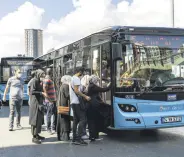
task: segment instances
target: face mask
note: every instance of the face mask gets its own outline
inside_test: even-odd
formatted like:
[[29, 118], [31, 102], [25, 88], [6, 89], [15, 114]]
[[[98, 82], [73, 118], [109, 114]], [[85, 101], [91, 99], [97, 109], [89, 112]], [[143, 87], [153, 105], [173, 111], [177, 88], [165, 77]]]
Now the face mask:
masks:
[[20, 78], [22, 77], [22, 74], [17, 74], [17, 77]]

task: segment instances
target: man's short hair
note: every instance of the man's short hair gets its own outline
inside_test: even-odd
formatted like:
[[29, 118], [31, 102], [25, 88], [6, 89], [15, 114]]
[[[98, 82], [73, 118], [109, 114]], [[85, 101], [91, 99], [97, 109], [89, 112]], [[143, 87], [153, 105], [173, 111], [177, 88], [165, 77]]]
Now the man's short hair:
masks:
[[74, 70], [75, 74], [80, 73], [82, 73], [86, 70], [82, 67], [79, 67], [75, 68], [75, 72]]
[[31, 71], [31, 77], [34, 77], [36, 73], [36, 70], [32, 70], [34, 71]]

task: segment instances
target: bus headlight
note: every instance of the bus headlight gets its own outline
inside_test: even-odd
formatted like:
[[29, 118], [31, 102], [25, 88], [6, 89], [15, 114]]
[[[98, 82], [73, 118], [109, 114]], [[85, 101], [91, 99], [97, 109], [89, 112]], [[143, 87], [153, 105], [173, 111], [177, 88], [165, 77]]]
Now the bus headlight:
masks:
[[118, 105], [123, 112], [137, 112], [137, 110], [135, 106], [128, 104], [120, 104]]

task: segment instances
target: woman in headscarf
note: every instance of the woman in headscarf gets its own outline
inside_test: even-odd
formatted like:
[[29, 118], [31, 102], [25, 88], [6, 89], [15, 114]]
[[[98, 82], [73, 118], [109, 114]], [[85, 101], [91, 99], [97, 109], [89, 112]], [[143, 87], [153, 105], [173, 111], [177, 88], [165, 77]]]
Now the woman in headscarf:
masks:
[[46, 97], [46, 93], [43, 93], [42, 90], [41, 81], [43, 81], [45, 77], [45, 74], [43, 70], [39, 69], [35, 71], [35, 76], [32, 80], [31, 84], [30, 85], [30, 95], [29, 118], [29, 123], [31, 126], [31, 131], [33, 136], [32, 141], [32, 142], [37, 144], [41, 144], [41, 140], [42, 140], [46, 139], [38, 134], [41, 133], [41, 128], [44, 121], [44, 112], [43, 101], [43, 97]]
[[[57, 126], [57, 136], [59, 141], [62, 140], [62, 141], [66, 141], [70, 140], [69, 133], [70, 135], [70, 116], [71, 115], [67, 114], [58, 113]], [[57, 102], [57, 106], [63, 106], [68, 107], [69, 105], [69, 84], [71, 81], [71, 76], [67, 75], [66, 75], [61, 78], [61, 82], [62, 84], [59, 91]]]
[[91, 97], [90, 105], [89, 106], [87, 112], [87, 116], [89, 131], [89, 139], [92, 141], [94, 141], [99, 138], [99, 133], [100, 131], [104, 131], [104, 128], [107, 127], [106, 124], [109, 119], [110, 121], [110, 110], [109, 105], [104, 103], [102, 99], [100, 94], [104, 92], [107, 92], [111, 88], [109, 84], [108, 87], [104, 88], [101, 88], [99, 85], [100, 78], [98, 76], [94, 75], [91, 75], [89, 79], [89, 83], [87, 95]]

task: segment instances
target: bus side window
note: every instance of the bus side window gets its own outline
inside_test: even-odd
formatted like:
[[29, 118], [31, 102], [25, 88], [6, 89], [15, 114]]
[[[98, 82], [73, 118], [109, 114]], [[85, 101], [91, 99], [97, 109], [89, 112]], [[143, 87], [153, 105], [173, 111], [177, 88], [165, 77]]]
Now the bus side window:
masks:
[[85, 75], [91, 75], [91, 71], [92, 69], [91, 70], [92, 65], [91, 58], [90, 47], [86, 47], [82, 50], [84, 51], [83, 56], [83, 64], [82, 65], [85, 69]]

